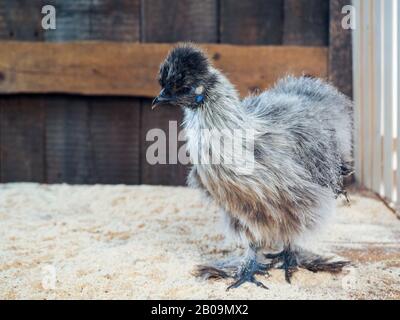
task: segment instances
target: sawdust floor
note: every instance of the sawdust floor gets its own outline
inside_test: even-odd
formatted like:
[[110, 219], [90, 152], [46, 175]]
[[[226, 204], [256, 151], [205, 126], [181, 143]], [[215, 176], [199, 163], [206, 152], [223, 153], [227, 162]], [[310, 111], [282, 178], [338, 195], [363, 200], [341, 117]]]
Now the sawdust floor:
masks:
[[352, 206], [348, 207], [338, 200], [337, 218], [321, 232], [318, 239], [312, 237], [312, 246], [320, 253], [331, 253], [350, 259], [355, 264], [340, 275], [321, 273], [315, 274], [303, 270], [296, 273], [291, 285], [287, 284], [281, 270], [273, 270], [270, 277], [258, 276], [270, 289], [264, 290], [248, 283], [236, 290], [226, 291], [229, 280], [209, 282], [194, 278], [191, 274], [196, 264], [240, 254], [242, 249], [236, 247], [223, 236], [218, 210], [212, 204], [205, 204], [197, 191], [181, 187], [130, 186], [86, 186], [19, 184], [2, 184], [0, 188], [0, 298], [7, 299], [110, 299], [344, 299], [400, 299], [400, 221], [378, 200], [352, 193]]

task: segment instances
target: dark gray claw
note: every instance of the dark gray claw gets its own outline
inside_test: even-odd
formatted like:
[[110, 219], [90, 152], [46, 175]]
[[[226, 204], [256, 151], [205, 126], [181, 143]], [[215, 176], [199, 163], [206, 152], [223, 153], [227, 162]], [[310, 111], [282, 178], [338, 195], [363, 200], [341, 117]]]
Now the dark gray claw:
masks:
[[234, 288], [238, 288], [241, 285], [246, 282], [254, 283], [255, 284], [259, 287], [266, 289], [268, 289], [268, 287], [266, 286], [261, 282], [255, 279], [254, 276], [254, 275], [247, 278], [244, 277], [240, 278], [232, 284], [231, 285], [227, 287], [227, 291]]
[[234, 289], [232, 288], [237, 288], [246, 282], [254, 283], [259, 287], [266, 289], [269, 289], [263, 283], [255, 279], [256, 274], [268, 275], [268, 271], [270, 266], [266, 264], [262, 264], [258, 262], [254, 259], [253, 259], [245, 262], [245, 263], [241, 268], [238, 273], [235, 277], [236, 281], [229, 286], [228, 286], [227, 290]]
[[285, 250], [284, 253], [283, 258], [283, 262], [281, 266], [282, 270], [283, 268], [285, 272], [285, 279], [290, 285], [291, 281], [291, 278], [294, 272], [298, 270], [297, 267], [298, 265], [296, 257], [293, 251]]
[[285, 273], [285, 280], [289, 283], [291, 283], [291, 278], [294, 272], [298, 270], [298, 268], [303, 268], [313, 272], [324, 271], [332, 273], [337, 273], [341, 271], [350, 262], [346, 261], [332, 261], [328, 258], [325, 258], [315, 254], [312, 254], [303, 250], [299, 252], [286, 248], [282, 252], [275, 254], [265, 254], [266, 259], [272, 259], [270, 266], [273, 267], [277, 265], [277, 269], [283, 269]]
[[274, 266], [279, 263], [278, 269], [283, 269], [285, 273], [285, 280], [289, 283], [291, 283], [291, 278], [294, 272], [297, 271], [297, 267], [298, 265], [296, 256], [294, 252], [288, 249], [284, 249], [283, 251], [275, 254], [265, 254], [266, 259], [272, 259], [271, 265]]

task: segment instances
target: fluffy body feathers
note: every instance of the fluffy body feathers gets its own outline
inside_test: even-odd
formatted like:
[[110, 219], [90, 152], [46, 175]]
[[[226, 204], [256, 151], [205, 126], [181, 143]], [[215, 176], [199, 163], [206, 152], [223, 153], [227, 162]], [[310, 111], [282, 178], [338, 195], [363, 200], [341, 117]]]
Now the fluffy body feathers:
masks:
[[189, 185], [203, 189], [220, 205], [226, 215], [231, 230], [242, 239], [261, 247], [273, 247], [292, 244], [304, 233], [315, 229], [320, 222], [334, 210], [335, 197], [342, 189], [342, 167], [349, 165], [351, 158], [351, 102], [330, 85], [317, 79], [288, 77], [278, 82], [275, 87], [256, 96], [250, 96], [240, 102], [237, 92], [224, 76], [214, 69], [219, 89], [215, 90], [201, 109], [185, 109], [184, 125], [188, 132], [188, 144], [189, 153], [195, 153], [199, 141], [212, 148], [212, 144], [205, 141], [210, 138], [202, 135], [202, 129], [254, 129], [256, 133], [254, 144], [255, 167], [251, 175], [239, 175], [234, 171], [241, 170], [233, 165], [209, 165], [195, 164], [188, 179]]

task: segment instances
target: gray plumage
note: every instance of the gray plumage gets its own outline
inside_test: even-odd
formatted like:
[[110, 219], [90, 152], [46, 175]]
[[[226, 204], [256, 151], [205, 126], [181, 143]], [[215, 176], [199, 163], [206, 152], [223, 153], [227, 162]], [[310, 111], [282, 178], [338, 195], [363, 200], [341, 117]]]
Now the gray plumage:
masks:
[[[307, 77], [287, 77], [277, 82], [274, 87], [257, 95], [251, 95], [241, 101], [235, 88], [223, 74], [211, 65], [202, 51], [192, 45], [184, 44], [174, 49], [162, 65], [160, 71], [160, 82], [164, 89], [164, 102], [179, 105], [184, 108], [184, 127], [187, 131], [187, 146], [189, 153], [213, 153], [213, 144], [210, 137], [204, 134], [202, 129], [232, 130], [237, 129], [251, 129], [255, 131], [254, 150], [254, 167], [250, 174], [243, 173], [238, 164], [194, 164], [188, 178], [189, 185], [201, 189], [221, 207], [230, 230], [243, 241], [249, 249], [243, 263], [235, 268], [222, 265], [200, 268], [200, 273], [205, 277], [232, 276], [237, 280], [231, 287], [236, 287], [247, 281], [253, 282], [260, 286], [265, 286], [254, 278], [254, 274], [262, 273], [279, 262], [285, 270], [288, 282], [293, 271], [297, 266], [338, 272], [345, 262], [332, 263], [323, 258], [314, 256], [306, 262], [297, 246], [298, 241], [306, 234], [316, 229], [334, 211], [336, 195], [343, 193], [343, 176], [351, 171], [351, 101], [329, 84], [321, 80]], [[284, 250], [278, 255], [266, 255], [273, 263], [263, 264], [257, 261], [257, 251], [272, 251], [278, 248]], [[204, 88], [203, 98], [198, 104], [195, 89], [199, 87]], [[179, 94], [179, 88], [186, 88], [183, 94]], [[195, 62], [195, 66], [190, 65], [187, 61]], [[251, 147], [244, 142], [244, 149]], [[177, 78], [183, 82], [177, 84]]]

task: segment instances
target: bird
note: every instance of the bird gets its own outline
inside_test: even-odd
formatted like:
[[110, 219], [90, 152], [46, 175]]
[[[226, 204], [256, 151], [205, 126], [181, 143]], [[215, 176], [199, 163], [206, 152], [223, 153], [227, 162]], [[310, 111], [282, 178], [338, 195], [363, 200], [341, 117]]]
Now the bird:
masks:
[[[182, 125], [186, 133], [186, 147], [192, 163], [187, 180], [189, 186], [200, 190], [220, 208], [228, 230], [245, 248], [243, 256], [236, 259], [198, 266], [194, 274], [205, 279], [229, 278], [232, 282], [227, 289], [237, 288], [246, 283], [252, 283], [261, 288], [269, 288], [255, 276], [267, 274], [273, 268], [282, 269], [286, 280], [290, 283], [294, 272], [303, 267], [313, 272], [324, 271], [339, 273], [349, 262], [319, 255], [302, 248], [300, 244], [304, 237], [312, 238], [335, 211], [336, 198], [341, 195], [348, 197], [343, 185], [343, 178], [352, 173], [352, 101], [333, 86], [322, 79], [309, 76], [297, 76], [287, 75], [277, 81], [273, 87], [241, 99], [237, 90], [224, 74], [214, 66], [205, 51], [193, 43], [180, 43], [173, 47], [159, 67], [158, 78], [161, 90], [151, 106], [170, 105], [181, 107], [184, 115]], [[245, 130], [253, 132], [253, 139], [238, 139], [241, 149], [246, 151], [239, 161], [220, 161], [216, 163], [195, 161], [220, 152], [216, 146], [213, 132], [226, 132], [221, 136], [229, 140], [227, 132]], [[247, 159], [252, 166], [245, 167]], [[224, 146], [235, 141], [231, 138]]]

